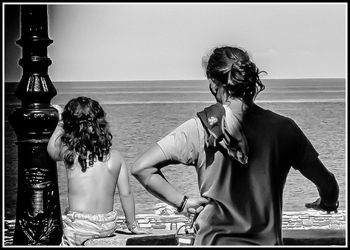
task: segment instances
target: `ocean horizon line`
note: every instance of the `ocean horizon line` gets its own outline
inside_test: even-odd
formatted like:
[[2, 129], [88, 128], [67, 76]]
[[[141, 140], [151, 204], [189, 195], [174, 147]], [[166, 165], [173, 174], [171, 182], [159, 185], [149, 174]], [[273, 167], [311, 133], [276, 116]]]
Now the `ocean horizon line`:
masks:
[[[212, 104], [216, 102], [212, 101], [193, 101], [189, 100], [187, 101], [100, 101], [98, 102], [102, 105], [133, 105], [154, 104]], [[294, 99], [286, 100], [279, 99], [275, 100], [255, 100], [254, 102], [258, 104], [261, 103], [343, 103], [347, 102], [343, 99]], [[21, 105], [21, 103], [19, 102], [13, 102], [11, 103], [6, 103], [6, 106], [14, 106]], [[57, 102], [54, 103], [60, 105], [65, 105], [65, 103]]]
[[[192, 91], [170, 91], [153, 90], [149, 91], [101, 91], [95, 92], [99, 94], [104, 94], [108, 95], [113, 94], [208, 94], [208, 91], [200, 90], [196, 91], [190, 90]], [[346, 91], [344, 90], [317, 90], [317, 94], [318, 93], [343, 93]], [[288, 93], [315, 93], [316, 91], [314, 90], [288, 90]], [[82, 94], [82, 92], [80, 91], [60, 91], [60, 94]], [[268, 93], [285, 93], [285, 91], [283, 90], [269, 90]]]
[[[187, 100], [189, 101], [100, 101], [98, 102], [102, 105], [137, 105], [158, 104], [213, 104], [216, 102], [212, 101], [193, 101]], [[343, 99], [295, 99], [285, 100], [279, 99], [277, 100], [255, 100], [254, 102], [258, 104], [261, 103], [315, 103], [343, 103], [347, 102]], [[13, 102], [11, 103], [7, 103], [3, 106], [17, 106], [22, 104], [19, 102]], [[61, 102], [56, 102], [53, 104], [64, 105], [66, 104]]]
[[[213, 101], [100, 101], [99, 103], [103, 105], [134, 105], [153, 104], [207, 104], [216, 103]], [[255, 103], [345, 103], [345, 99], [297, 99], [291, 100], [256, 100]]]
[[[145, 79], [125, 80], [51, 80], [54, 83], [78, 83], [83, 82], [87, 83], [98, 82], [160, 82], [165, 81], [169, 82], [184, 81], [208, 81], [206, 80], [208, 79], [205, 78], [201, 79], [152, 79]], [[304, 80], [302, 79], [309, 80], [345, 80], [348, 78], [344, 77], [303, 77], [297, 78], [299, 77], [292, 78], [288, 78], [290, 77], [284, 78], [271, 77], [269, 78], [261, 78], [262, 82], [264, 80]], [[16, 84], [20, 82], [20, 80], [18, 81], [6, 81], [5, 79], [5, 84]]]

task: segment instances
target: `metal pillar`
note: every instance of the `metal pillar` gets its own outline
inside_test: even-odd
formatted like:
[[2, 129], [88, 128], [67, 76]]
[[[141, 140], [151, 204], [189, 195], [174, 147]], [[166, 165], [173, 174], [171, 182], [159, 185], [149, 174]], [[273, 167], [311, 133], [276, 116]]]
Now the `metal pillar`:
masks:
[[22, 57], [19, 61], [19, 65], [23, 68], [23, 75], [14, 94], [22, 101], [22, 105], [9, 116], [9, 121], [14, 129], [17, 136], [18, 154], [18, 183], [15, 231], [13, 245], [57, 245], [61, 242], [62, 230], [61, 212], [58, 189], [57, 170], [57, 165], [49, 156], [47, 152], [48, 141], [58, 122], [58, 112], [51, 106], [50, 102], [57, 92], [48, 75], [48, 67], [52, 62], [47, 56], [47, 47], [53, 42], [48, 36], [47, 5], [21, 5], [21, 38], [17, 42], [22, 48]]

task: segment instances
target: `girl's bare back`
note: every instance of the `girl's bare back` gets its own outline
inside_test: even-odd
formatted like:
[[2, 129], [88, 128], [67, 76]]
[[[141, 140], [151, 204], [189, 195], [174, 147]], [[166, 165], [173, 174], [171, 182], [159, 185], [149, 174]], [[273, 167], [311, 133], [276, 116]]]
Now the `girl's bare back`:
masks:
[[111, 156], [107, 162], [96, 161], [93, 166], [87, 168], [85, 172], [82, 172], [81, 167], [77, 159], [75, 160], [73, 166], [67, 167], [68, 189], [68, 193], [69, 207], [71, 211], [74, 211], [86, 213], [101, 214], [107, 213], [113, 210], [114, 200], [114, 195], [121, 164], [115, 151], [111, 151]]

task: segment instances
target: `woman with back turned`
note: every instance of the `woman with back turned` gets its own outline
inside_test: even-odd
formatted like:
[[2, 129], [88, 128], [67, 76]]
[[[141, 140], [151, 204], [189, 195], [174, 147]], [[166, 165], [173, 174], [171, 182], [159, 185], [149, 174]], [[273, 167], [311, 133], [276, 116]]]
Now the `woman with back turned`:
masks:
[[134, 233], [145, 233], [139, 226], [135, 218], [135, 208], [133, 195], [130, 187], [126, 164], [121, 154], [117, 151], [111, 149], [112, 143], [112, 135], [109, 129], [109, 125], [106, 120], [104, 111], [97, 101], [87, 97], [79, 97], [71, 100], [66, 105], [62, 114], [59, 106], [55, 106], [58, 110], [61, 118], [49, 141], [47, 149], [52, 159], [56, 161], [64, 161], [68, 179], [68, 198], [69, 206], [66, 210], [63, 219], [63, 235], [61, 245], [83, 245], [86, 240], [90, 239], [111, 236], [117, 228], [117, 213], [114, 208], [114, 193], [117, 186], [128, 229]]
[[[132, 169], [132, 173], [144, 186], [151, 193], [185, 213], [199, 213], [195, 223], [197, 233], [194, 245], [282, 245], [282, 204], [283, 190], [289, 170], [292, 166], [317, 186], [320, 198], [306, 206], [327, 211], [335, 211], [338, 206], [338, 184], [333, 174], [328, 171], [318, 158], [318, 154], [303, 132], [292, 119], [262, 108], [254, 103], [255, 96], [265, 88], [259, 77], [260, 71], [243, 49], [227, 46], [214, 49], [208, 60], [204, 64], [209, 84], [209, 88], [217, 103], [201, 111], [194, 117], [185, 122], [155, 144], [138, 159]], [[194, 166], [198, 175], [198, 184], [201, 197], [188, 197], [165, 180], [161, 172], [161, 168], [179, 163]]]

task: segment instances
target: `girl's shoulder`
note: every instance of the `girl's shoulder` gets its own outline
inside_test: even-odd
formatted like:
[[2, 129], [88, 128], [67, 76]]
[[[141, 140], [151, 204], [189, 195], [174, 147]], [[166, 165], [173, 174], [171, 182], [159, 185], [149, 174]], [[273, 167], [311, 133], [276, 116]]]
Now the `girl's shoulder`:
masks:
[[110, 149], [110, 156], [111, 160], [113, 158], [115, 160], [124, 160], [123, 156], [122, 156], [121, 152], [117, 151], [119, 150], [114, 149]]
[[125, 164], [125, 162], [124, 158], [121, 153], [118, 150], [112, 149], [111, 148], [109, 157], [108, 162], [108, 164], [109, 168], [115, 171], [119, 172], [120, 169], [123, 164]]

